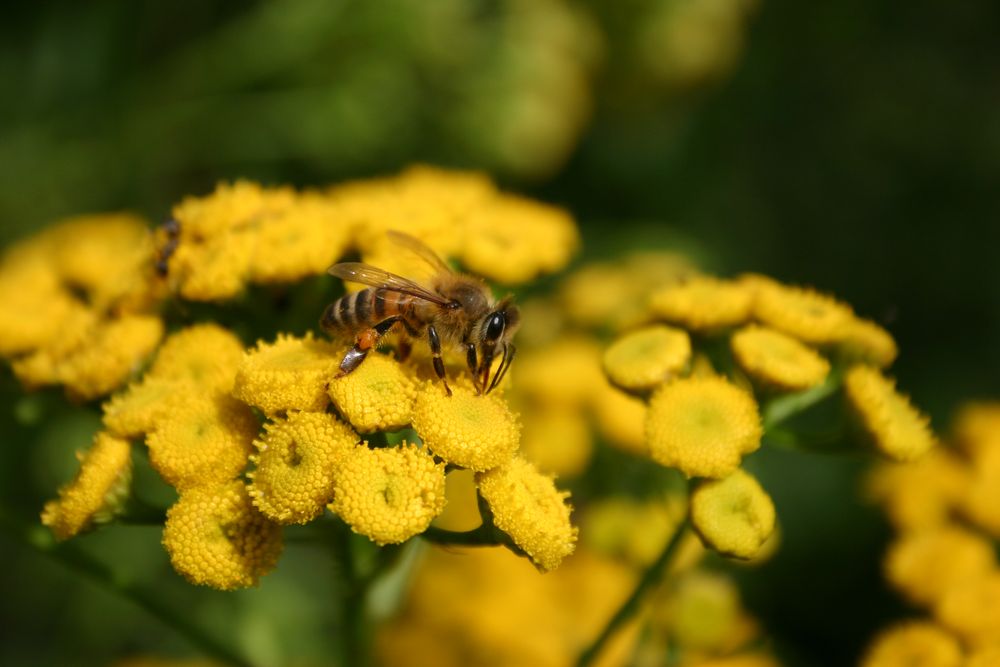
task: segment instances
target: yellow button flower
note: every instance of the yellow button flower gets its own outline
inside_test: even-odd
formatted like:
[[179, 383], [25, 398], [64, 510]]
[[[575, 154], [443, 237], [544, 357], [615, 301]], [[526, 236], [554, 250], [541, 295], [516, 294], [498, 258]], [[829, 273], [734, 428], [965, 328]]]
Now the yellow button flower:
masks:
[[192, 404], [206, 400], [199, 387], [189, 380], [172, 380], [146, 376], [142, 381], [131, 384], [126, 390], [117, 394], [103, 405], [103, 422], [108, 431], [114, 435], [125, 438], [138, 438], [145, 434], [153, 432], [159, 424], [167, 421], [174, 412], [192, 409]]
[[861, 661], [861, 667], [900, 667], [915, 666], [938, 667], [961, 667], [963, 663], [962, 650], [956, 638], [936, 624], [920, 621], [913, 621], [900, 624], [882, 632], [874, 641]]
[[577, 411], [563, 408], [554, 408], [538, 411], [530, 412], [525, 416], [521, 441], [521, 451], [523, 456], [544, 472], [561, 476], [574, 476], [582, 473], [590, 461], [593, 449], [593, 442], [588, 422], [583, 414]]
[[844, 378], [844, 390], [849, 403], [858, 416], [865, 430], [879, 451], [893, 460], [906, 461], [916, 459], [933, 447], [936, 441], [927, 417], [914, 408], [907, 397], [896, 391], [894, 382], [871, 367], [860, 365], [851, 368]]
[[598, 432], [605, 441], [627, 452], [646, 457], [650, 456], [645, 430], [647, 408], [645, 402], [618, 389], [605, 380], [593, 399], [593, 414]]
[[81, 466], [72, 481], [59, 489], [58, 499], [47, 502], [41, 516], [42, 523], [50, 528], [58, 540], [64, 540], [74, 536], [92, 525], [109, 522], [121, 508], [130, 491], [132, 465], [129, 442], [102, 432], [97, 434], [91, 447], [85, 452], [76, 454]]
[[541, 473], [530, 463], [519, 457], [514, 457], [501, 466], [484, 473], [478, 473], [476, 479], [480, 493], [492, 512], [495, 525], [510, 537], [518, 547], [524, 550], [541, 571], [550, 571], [559, 566], [563, 559], [574, 552], [578, 531], [570, 522], [571, 507], [568, 503], [569, 493], [558, 490], [552, 478]]
[[994, 667], [1000, 664], [1000, 645], [987, 646], [976, 649], [969, 653], [964, 667]]
[[256, 247], [257, 237], [252, 229], [238, 229], [222, 235], [211, 237], [195, 242], [186, 232], [187, 228], [182, 224], [181, 239], [170, 259], [168, 278], [172, 287], [185, 299], [193, 301], [213, 302], [232, 298], [243, 292], [250, 270], [250, 264]]
[[971, 522], [995, 537], [1000, 537], [1000, 449], [993, 451], [990, 456], [980, 453], [969, 474], [967, 486], [962, 489], [959, 501], [960, 513]]
[[233, 590], [257, 585], [260, 578], [275, 567], [283, 547], [281, 526], [267, 519], [255, 509], [243, 483], [235, 480], [222, 484], [192, 488], [183, 492], [177, 502], [168, 510], [162, 540], [174, 569], [192, 583], [222, 590]]
[[735, 281], [727, 281], [709, 277], [696, 276], [684, 283], [665, 287], [654, 292], [650, 298], [650, 308], [654, 316], [695, 331], [710, 331], [740, 325], [748, 320], [752, 306], [753, 294], [745, 285]]
[[304, 339], [280, 334], [274, 343], [261, 342], [245, 356], [237, 372], [233, 395], [248, 404], [260, 408], [265, 414], [272, 415], [288, 410], [323, 411], [328, 403], [326, 388], [327, 382], [333, 378], [340, 360], [336, 353], [336, 348], [330, 343], [313, 339], [310, 333]]
[[742, 616], [738, 588], [732, 580], [724, 575], [703, 570], [694, 570], [683, 574], [674, 585], [665, 603], [666, 608], [657, 610], [666, 616], [666, 625], [673, 641], [682, 651], [700, 651], [712, 653], [724, 652], [730, 645]]
[[513, 386], [520, 393], [549, 404], [581, 405], [588, 404], [599, 388], [607, 383], [601, 368], [601, 348], [597, 341], [583, 336], [567, 336], [542, 349], [519, 355], [513, 373]]
[[756, 479], [742, 470], [738, 470], [724, 479], [707, 482], [698, 486], [691, 495], [690, 506], [692, 525], [708, 546], [725, 555], [743, 559], [753, 558], [775, 529], [775, 509], [772, 501]]
[[508, 460], [518, 448], [520, 429], [516, 418], [502, 399], [495, 394], [477, 395], [466, 382], [452, 384], [453, 395], [449, 397], [439, 383], [427, 382], [419, 391], [414, 405], [413, 427], [430, 450], [450, 463], [479, 471], [488, 470]]
[[244, 356], [244, 344], [231, 332], [216, 324], [207, 323], [188, 327], [170, 335], [159, 349], [156, 358], [147, 374], [147, 378], [190, 381], [203, 392], [218, 391], [228, 392], [232, 390], [236, 371]]
[[935, 616], [940, 623], [956, 633], [969, 645], [975, 647], [1000, 644], [1000, 570], [995, 569], [985, 575], [967, 579], [946, 592], [935, 607]]
[[151, 465], [166, 482], [179, 489], [185, 489], [195, 486], [218, 484], [232, 479], [243, 471], [259, 428], [259, 423], [248, 407], [225, 395], [219, 395], [200, 397], [186, 404], [184, 410], [174, 410], [147, 438]]
[[886, 577], [893, 586], [915, 604], [929, 607], [947, 592], [967, 579], [984, 575], [996, 566], [996, 558], [992, 543], [977, 534], [956, 526], [943, 527], [906, 534], [896, 540], [887, 554], [885, 564]]
[[680, 379], [663, 386], [652, 397], [646, 419], [646, 432], [652, 457], [660, 464], [678, 469], [689, 477], [725, 477], [737, 469], [743, 455], [756, 450], [760, 444], [762, 429], [756, 403], [749, 394], [719, 377]]
[[386, 355], [371, 353], [357, 369], [345, 376], [329, 379], [328, 394], [336, 408], [354, 428], [363, 433], [378, 431], [394, 431], [409, 425], [412, 419], [413, 405], [416, 394], [416, 383], [406, 374], [400, 364]]
[[336, 469], [334, 501], [328, 507], [352, 527], [353, 531], [368, 537], [379, 545], [402, 542], [425, 531], [435, 517], [443, 511], [446, 500], [444, 465], [436, 463], [431, 455], [424, 449], [404, 442], [398, 447], [370, 449], [365, 445], [355, 447]]
[[865, 487], [867, 496], [882, 505], [891, 523], [900, 531], [918, 530], [941, 525], [948, 522], [961, 501], [970, 483], [970, 473], [965, 464], [947, 449], [938, 447], [932, 449], [918, 460], [908, 463], [897, 463], [883, 462], [874, 467], [866, 481]]
[[235, 229], [242, 229], [260, 219], [269, 217], [288, 208], [295, 202], [295, 192], [290, 188], [264, 188], [260, 184], [244, 180], [239, 180], [232, 183], [219, 182], [212, 193], [204, 196], [187, 196], [173, 208], [173, 216], [181, 225], [182, 243], [220, 236]]
[[847, 358], [858, 362], [870, 364], [879, 368], [886, 368], [892, 364], [898, 354], [898, 350], [895, 340], [884, 328], [873, 322], [862, 318], [854, 317], [846, 325], [842, 339], [838, 344], [841, 354]]
[[250, 457], [256, 469], [247, 475], [251, 480], [248, 490], [256, 507], [267, 517], [282, 524], [306, 523], [322, 514], [325, 505], [332, 500], [334, 492], [334, 475], [337, 465], [349, 455], [358, 438], [350, 428], [328, 413], [302, 413], [291, 413], [288, 418], [266, 423], [264, 435], [254, 443], [259, 453]]
[[982, 401], [968, 403], [962, 406], [956, 416], [952, 425], [952, 431], [955, 443], [968, 455], [974, 459], [978, 459], [990, 452], [1000, 450], [1000, 401]]
[[687, 513], [687, 500], [675, 495], [640, 501], [622, 496], [613, 496], [588, 504], [581, 520], [581, 539], [589, 549], [602, 554], [621, 557], [634, 565], [648, 566], [656, 559]]
[[642, 393], [650, 391], [682, 371], [691, 359], [691, 340], [685, 331], [662, 325], [655, 325], [642, 328], [619, 337], [604, 353], [602, 362], [604, 371], [613, 384], [627, 391]]
[[753, 313], [756, 319], [772, 328], [811, 344], [833, 343], [843, 340], [849, 327], [855, 318], [852, 309], [847, 305], [829, 296], [811, 289], [784, 285], [774, 282], [758, 281], [755, 285], [755, 298], [753, 302]]
[[735, 360], [750, 377], [769, 387], [784, 391], [801, 391], [822, 383], [828, 375], [830, 368], [829, 362], [812, 349], [786, 334], [765, 327], [749, 326], [735, 333], [730, 341]]

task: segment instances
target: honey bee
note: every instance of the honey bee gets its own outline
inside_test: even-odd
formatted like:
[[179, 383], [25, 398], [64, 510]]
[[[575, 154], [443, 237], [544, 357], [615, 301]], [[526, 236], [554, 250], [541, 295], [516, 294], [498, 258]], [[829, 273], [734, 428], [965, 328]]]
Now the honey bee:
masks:
[[[475, 388], [479, 394], [488, 394], [500, 383], [515, 356], [516, 348], [510, 341], [519, 324], [519, 312], [510, 295], [496, 302], [488, 286], [478, 278], [454, 272], [429, 248], [416, 238], [391, 230], [388, 235], [392, 241], [414, 253], [435, 271], [427, 286], [365, 263], [350, 262], [334, 264], [327, 273], [345, 280], [365, 284], [368, 288], [346, 295], [326, 307], [319, 324], [330, 335], [354, 335], [355, 343], [340, 362], [338, 378], [348, 374], [358, 367], [383, 336], [395, 329], [405, 334], [400, 356], [408, 354], [409, 340], [426, 336], [432, 354], [435, 373], [443, 381], [447, 394], [451, 396], [441, 355], [442, 343], [463, 349]], [[490, 371], [499, 352], [501, 360], [491, 380]]]

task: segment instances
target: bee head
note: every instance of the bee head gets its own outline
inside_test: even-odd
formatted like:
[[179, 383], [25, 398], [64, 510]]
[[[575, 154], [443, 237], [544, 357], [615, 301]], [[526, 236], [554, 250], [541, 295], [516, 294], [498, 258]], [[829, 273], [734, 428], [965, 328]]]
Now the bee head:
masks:
[[[518, 308], [513, 303], [511, 296], [506, 296], [478, 322], [475, 348], [478, 348], [478, 363], [473, 363], [475, 357], [470, 354], [470, 366], [478, 389], [484, 393], [489, 393], [499, 384], [513, 359], [516, 350], [510, 341], [520, 322], [520, 314]], [[501, 361], [491, 381], [490, 371], [498, 350], [502, 356]]]

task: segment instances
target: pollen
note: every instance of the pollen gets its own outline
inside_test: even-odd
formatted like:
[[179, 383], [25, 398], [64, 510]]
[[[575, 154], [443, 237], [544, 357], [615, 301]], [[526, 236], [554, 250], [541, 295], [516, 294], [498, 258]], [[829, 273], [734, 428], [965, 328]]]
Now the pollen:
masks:
[[235, 480], [221, 484], [192, 488], [183, 492], [177, 502], [168, 510], [162, 540], [174, 569], [192, 583], [222, 590], [232, 590], [257, 585], [260, 578], [275, 567], [283, 547], [281, 526], [269, 520], [255, 509], [243, 483]]
[[815, 351], [788, 335], [765, 327], [749, 326], [735, 333], [730, 340], [732, 352], [737, 363], [750, 377], [766, 386], [783, 391], [801, 391], [823, 383], [831, 368], [829, 362]]
[[687, 332], [664, 325], [654, 325], [628, 333], [618, 338], [603, 354], [603, 368], [611, 382], [624, 390], [636, 393], [648, 392], [678, 374], [686, 367], [691, 357], [691, 343]]
[[887, 580], [913, 603], [925, 607], [930, 607], [947, 592], [967, 579], [984, 575], [996, 567], [996, 557], [991, 542], [977, 534], [956, 526], [946, 526], [941, 528], [905, 534], [894, 543], [886, 556], [885, 569]]
[[510, 537], [532, 560], [542, 572], [553, 570], [574, 551], [578, 532], [570, 521], [571, 506], [567, 502], [570, 493], [558, 490], [552, 478], [541, 473], [530, 463], [519, 457], [514, 457], [501, 466], [477, 475], [477, 483], [480, 493], [489, 505], [496, 526]]
[[852, 309], [847, 305], [829, 296], [811, 289], [784, 285], [772, 281], [757, 283], [753, 311], [756, 319], [772, 328], [811, 344], [834, 343], [843, 340], [849, 327], [855, 319]]
[[186, 404], [187, 409], [172, 411], [146, 439], [151, 465], [167, 483], [181, 490], [196, 486], [217, 484], [233, 479], [243, 471], [259, 428], [259, 423], [249, 408], [226, 395], [220, 394]]
[[654, 317], [697, 331], [710, 331], [737, 326], [747, 321], [750, 315], [752, 303], [752, 292], [739, 282], [722, 280], [705, 276], [698, 276], [680, 284], [667, 286], [654, 292], [650, 298], [650, 307]]
[[862, 365], [851, 367], [845, 376], [844, 385], [845, 394], [850, 405], [859, 418], [864, 429], [880, 452], [893, 460], [906, 461], [918, 458], [933, 447], [936, 441], [927, 417], [914, 408], [907, 397], [897, 392], [894, 381], [883, 376], [878, 370]]
[[874, 641], [860, 662], [861, 667], [896, 667], [924, 665], [928, 667], [961, 667], [963, 663], [962, 650], [956, 638], [939, 625], [924, 621], [910, 621], [892, 627], [882, 632]]
[[519, 446], [520, 428], [517, 420], [503, 400], [494, 394], [478, 395], [465, 383], [453, 385], [451, 397], [437, 383], [427, 382], [419, 391], [414, 404], [413, 427], [430, 450], [452, 464], [479, 471], [488, 470], [505, 462], [513, 455]]
[[108, 522], [120, 511], [130, 491], [132, 466], [129, 442], [102, 432], [97, 434], [91, 447], [85, 452], [77, 454], [80, 464], [79, 470], [72, 481], [59, 489], [57, 499], [47, 502], [41, 515], [41, 522], [50, 528], [58, 540], [64, 540], [74, 536], [94, 525]]
[[334, 492], [334, 476], [336, 468], [350, 453], [358, 439], [355, 433], [346, 425], [328, 413], [309, 413], [301, 412], [264, 424], [264, 435], [254, 442], [258, 453], [250, 457], [256, 468], [247, 475], [252, 481], [247, 488], [256, 507], [267, 517], [281, 524], [306, 523], [322, 514], [325, 505], [332, 500]]
[[288, 410], [323, 412], [328, 403], [326, 388], [327, 382], [332, 379], [339, 360], [336, 355], [336, 348], [330, 343], [316, 340], [309, 333], [304, 339], [280, 334], [274, 343], [259, 342], [255, 349], [250, 350], [243, 359], [237, 372], [233, 395], [248, 404], [260, 408], [265, 414], [272, 415]]
[[444, 465], [435, 462], [433, 457], [424, 449], [404, 442], [399, 447], [370, 449], [365, 445], [357, 446], [345, 459], [336, 470], [334, 499], [329, 508], [351, 526], [353, 531], [368, 537], [379, 545], [402, 542], [426, 530], [433, 519], [443, 511], [446, 500], [446, 483]]
[[363, 433], [378, 431], [394, 431], [409, 425], [412, 419], [414, 400], [416, 396], [416, 384], [396, 361], [385, 355], [372, 352], [359, 367], [345, 376], [332, 378], [329, 382], [329, 396], [336, 408], [354, 428]]
[[690, 508], [692, 525], [708, 546], [724, 555], [742, 559], [753, 558], [775, 529], [775, 509], [772, 501], [756, 479], [742, 470], [737, 470], [725, 479], [709, 481], [699, 485], [691, 495]]
[[214, 324], [199, 324], [184, 329], [169, 336], [160, 348], [147, 376], [159, 379], [189, 381], [203, 391], [231, 391], [236, 373], [244, 354], [244, 348], [241, 342], [233, 333], [222, 327]]
[[653, 459], [665, 466], [676, 468], [689, 477], [724, 478], [736, 470], [743, 455], [756, 450], [760, 444], [762, 429], [756, 403], [748, 393], [719, 377], [680, 379], [662, 386], [651, 398], [646, 420], [646, 433]]

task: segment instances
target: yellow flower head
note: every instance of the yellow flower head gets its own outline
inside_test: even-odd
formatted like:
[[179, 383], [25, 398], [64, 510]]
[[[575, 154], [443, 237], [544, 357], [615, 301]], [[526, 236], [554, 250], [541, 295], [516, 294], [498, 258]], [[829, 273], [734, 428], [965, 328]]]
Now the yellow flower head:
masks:
[[232, 590], [256, 585], [260, 578], [275, 567], [283, 547], [281, 526], [269, 520], [255, 509], [243, 483], [235, 479], [226, 483], [192, 488], [182, 492], [178, 501], [168, 510], [162, 541], [175, 570], [192, 583], [222, 590]]
[[981, 576], [996, 567], [996, 557], [991, 543], [977, 534], [956, 526], [945, 526], [906, 534], [896, 540], [887, 554], [885, 564], [886, 577], [893, 586], [915, 604], [926, 607], [931, 606], [947, 592], [967, 579]]
[[682, 284], [671, 285], [654, 292], [650, 299], [650, 307], [654, 316], [695, 331], [710, 331], [740, 325], [749, 319], [753, 298], [753, 292], [740, 282], [719, 280], [715, 278], [697, 276]]
[[448, 396], [438, 383], [428, 382], [418, 391], [413, 412], [413, 427], [430, 450], [450, 463], [479, 471], [491, 469], [510, 459], [519, 446], [520, 429], [516, 418], [503, 400], [495, 394], [477, 395], [467, 383], [452, 384], [453, 395]]
[[657, 558], [687, 512], [686, 498], [671, 496], [641, 501], [620, 496], [606, 498], [588, 505], [581, 521], [581, 536], [587, 548], [603, 554], [623, 557], [628, 562], [647, 567]]
[[742, 616], [738, 588], [732, 580], [724, 575], [703, 570], [693, 570], [680, 577], [666, 601], [666, 609], [660, 611], [666, 615], [667, 625], [674, 643], [682, 650], [716, 653], [724, 651], [729, 648]]
[[323, 411], [328, 403], [326, 388], [327, 382], [332, 379], [339, 362], [335, 347], [330, 343], [313, 339], [310, 333], [304, 339], [280, 334], [274, 343], [259, 342], [256, 348], [249, 351], [243, 359], [237, 372], [233, 395], [246, 403], [257, 407], [267, 414], [272, 415], [288, 410]]
[[137, 438], [145, 434], [155, 431], [158, 425], [168, 420], [173, 412], [191, 409], [192, 404], [204, 399], [199, 387], [189, 380], [165, 379], [146, 376], [142, 381], [133, 383], [125, 390], [115, 395], [103, 405], [103, 422], [107, 430], [114, 435], [125, 438]]
[[201, 391], [217, 391], [228, 392], [232, 390], [237, 369], [244, 356], [244, 348], [240, 340], [232, 333], [219, 325], [209, 323], [191, 326], [170, 335], [158, 351], [156, 358], [147, 374], [147, 378], [188, 381]]
[[955, 443], [968, 455], [974, 459], [984, 458], [990, 452], [1000, 450], [1000, 401], [970, 402], [962, 406], [955, 418], [951, 428]]
[[830, 370], [829, 362], [812, 349], [786, 334], [765, 327], [748, 326], [733, 334], [730, 343], [735, 360], [750, 377], [768, 386], [784, 391], [798, 391], [807, 389], [823, 382]]
[[627, 452], [647, 457], [650, 455], [645, 432], [645, 427], [647, 408], [643, 401], [625, 393], [605, 381], [594, 397], [593, 406], [593, 414], [598, 432], [605, 441]]
[[601, 348], [595, 340], [580, 336], [564, 337], [543, 349], [519, 355], [514, 373], [513, 385], [516, 390], [533, 399], [547, 403], [578, 406], [588, 403], [606, 382], [600, 366]]
[[620, 336], [603, 354], [603, 369], [613, 384], [627, 391], [638, 393], [648, 392], [681, 372], [689, 362], [691, 355], [691, 345], [689, 336], [685, 331], [662, 325], [652, 325]]
[[994, 667], [1000, 664], [1000, 644], [991, 646], [985, 646], [974, 650], [968, 654], [964, 667]]
[[[250, 270], [250, 264], [255, 250], [257, 237], [250, 229], [238, 229], [228, 233], [195, 242], [184, 232], [169, 261], [169, 278], [172, 287], [178, 291], [183, 298], [194, 301], [219, 301], [235, 297], [243, 290]], [[188, 229], [182, 226], [182, 231]]]
[[335, 476], [335, 494], [329, 508], [351, 526], [353, 531], [366, 536], [378, 544], [400, 543], [426, 530], [434, 518], [443, 511], [446, 502], [444, 465], [436, 463], [427, 450], [404, 442], [398, 447], [370, 449], [365, 445], [355, 447], [338, 467]]
[[288, 208], [294, 203], [296, 193], [290, 188], [263, 188], [260, 184], [243, 180], [230, 183], [220, 182], [212, 193], [200, 197], [188, 196], [173, 208], [173, 216], [180, 224], [182, 243], [221, 236], [230, 231], [245, 228]]
[[893, 460], [906, 461], [918, 458], [934, 446], [936, 439], [930, 428], [928, 418], [913, 407], [908, 398], [895, 390], [895, 383], [871, 367], [860, 365], [851, 368], [844, 378], [844, 390], [849, 403], [858, 416], [865, 430], [879, 451]]
[[618, 324], [634, 317], [635, 300], [628, 297], [633, 293], [634, 279], [625, 272], [622, 267], [608, 263], [592, 263], [582, 267], [571, 274], [562, 282], [559, 295], [561, 305], [572, 322], [583, 327], [599, 329], [610, 326], [614, 330]]
[[1000, 449], [992, 451], [990, 457], [981, 451], [968, 476], [968, 483], [961, 491], [959, 502], [960, 513], [972, 523], [995, 537], [1000, 537]]
[[775, 509], [772, 501], [756, 479], [742, 470], [737, 470], [725, 479], [710, 481], [698, 486], [691, 495], [690, 506], [692, 525], [708, 546], [725, 555], [743, 559], [753, 558], [775, 528]]
[[259, 428], [258, 422], [248, 407], [223, 394], [200, 397], [185, 404], [183, 409], [174, 409], [147, 438], [151, 465], [167, 483], [181, 490], [196, 486], [215, 485], [232, 479], [243, 471]]
[[772, 328], [811, 344], [822, 344], [838, 342], [844, 339], [847, 329], [855, 319], [852, 309], [846, 304], [811, 289], [783, 285], [776, 282], [756, 281], [754, 287], [753, 313], [756, 319]]
[[409, 425], [412, 419], [414, 401], [416, 394], [416, 383], [406, 374], [398, 362], [383, 354], [371, 353], [356, 370], [344, 376], [330, 379], [328, 393], [336, 408], [354, 428], [363, 433], [378, 431], [394, 431]]
[[98, 433], [90, 449], [76, 455], [80, 461], [80, 467], [74, 479], [60, 489], [58, 499], [47, 502], [41, 516], [42, 523], [50, 528], [58, 540], [64, 540], [74, 536], [94, 524], [107, 523], [119, 511], [130, 490], [132, 468], [129, 442], [103, 433]]
[[940, 623], [957, 634], [969, 645], [975, 647], [1000, 644], [1000, 570], [995, 568], [982, 576], [969, 578], [947, 591], [935, 606], [935, 616]]
[[898, 350], [895, 340], [884, 328], [869, 320], [853, 317], [847, 324], [844, 330], [842, 339], [838, 344], [839, 352], [848, 359], [882, 368], [886, 368], [892, 364], [898, 354]]
[[944, 629], [934, 623], [922, 621], [912, 621], [899, 624], [884, 631], [874, 640], [860, 663], [861, 667], [901, 667], [913, 665], [932, 667], [959, 667], [963, 665], [962, 650], [956, 638]]
[[706, 477], [721, 478], [731, 474], [738, 467], [743, 455], [756, 450], [760, 444], [762, 429], [756, 403], [748, 393], [719, 377], [683, 378], [664, 385], [651, 398], [646, 420], [646, 432], [652, 458], [664, 466], [676, 468], [689, 477]]
[[584, 415], [578, 411], [561, 408], [554, 408], [531, 412], [525, 416], [521, 441], [521, 451], [524, 457], [538, 467], [541, 471], [562, 476], [575, 476], [583, 472], [590, 461], [593, 449], [593, 443], [589, 426]]
[[542, 474], [530, 463], [519, 457], [514, 457], [501, 466], [477, 475], [478, 490], [488, 504], [497, 527], [512, 538], [515, 544], [527, 553], [541, 571], [550, 571], [558, 567], [562, 560], [574, 551], [578, 530], [570, 522], [571, 507], [567, 502], [570, 493], [557, 490], [552, 478]]
[[350, 428], [328, 413], [310, 413], [300, 412], [265, 424], [263, 436], [254, 443], [259, 453], [250, 457], [257, 469], [247, 474], [251, 480], [248, 490], [256, 507], [267, 517], [282, 524], [306, 523], [319, 516], [334, 494], [334, 476], [336, 468], [350, 453], [358, 439]]
[[883, 462], [874, 467], [866, 481], [866, 494], [874, 501], [882, 504], [889, 521], [900, 531], [917, 530], [941, 525], [947, 522], [960, 502], [970, 481], [970, 474], [963, 462], [945, 448], [935, 448], [914, 462], [904, 463]]

